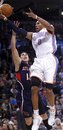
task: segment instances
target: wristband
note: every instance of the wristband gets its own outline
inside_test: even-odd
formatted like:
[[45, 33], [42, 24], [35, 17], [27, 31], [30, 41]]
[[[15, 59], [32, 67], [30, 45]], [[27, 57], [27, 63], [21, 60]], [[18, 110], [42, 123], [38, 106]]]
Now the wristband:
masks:
[[4, 17], [4, 21], [8, 20], [7, 19], [7, 17]]
[[36, 21], [38, 17], [36, 14]]

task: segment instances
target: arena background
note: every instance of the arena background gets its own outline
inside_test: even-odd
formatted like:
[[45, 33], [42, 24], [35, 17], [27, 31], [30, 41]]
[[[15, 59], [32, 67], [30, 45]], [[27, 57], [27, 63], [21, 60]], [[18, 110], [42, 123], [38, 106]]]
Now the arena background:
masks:
[[[29, 18], [26, 16], [24, 16], [23, 11], [28, 11], [29, 7], [38, 15], [43, 18], [44, 18], [49, 21], [53, 24], [55, 28], [55, 32], [56, 34], [58, 47], [57, 54], [56, 54], [59, 60], [59, 64], [57, 76], [57, 83], [54, 87], [56, 94], [59, 94], [59, 100], [58, 98], [57, 98], [59, 106], [63, 108], [63, 104], [63, 103], [59, 104], [60, 100], [61, 97], [63, 102], [63, 0], [30, 0], [4, 0], [4, 3], [7, 3], [14, 7], [14, 11], [12, 15], [8, 18], [12, 20], [12, 21], [17, 20], [19, 20], [21, 23], [21, 27], [28, 30], [34, 31], [34, 25], [35, 21], [30, 18]], [[0, 21], [0, 107], [2, 103], [2, 99], [4, 101], [6, 99], [10, 98], [10, 96], [9, 92], [11, 88], [13, 83], [13, 78], [15, 81], [15, 73], [13, 61], [12, 62], [11, 47], [10, 43], [11, 37], [11, 33], [12, 31], [10, 27], [4, 21]], [[23, 51], [25, 51], [30, 55], [31, 63], [34, 59], [35, 54], [31, 45], [27, 39], [22, 39], [22, 37], [21, 36], [17, 36], [17, 43], [16, 43], [19, 53]], [[57, 116], [61, 118], [61, 119], [63, 123], [63, 109], [61, 111], [61, 108], [58, 114], [58, 109], [57, 112]], [[0, 118], [2, 118], [2, 112], [0, 108]], [[7, 77], [6, 81], [5, 79], [4, 81], [6, 75]], [[61, 94], [62, 94], [62, 98], [60, 95]], [[2, 85], [3, 82], [3, 87]]]
[[[59, 1], [55, 0], [43, 0], [45, 1], [41, 0], [4, 0], [4, 3], [8, 3], [14, 7], [14, 14], [10, 17], [16, 18], [16, 17], [22, 20], [25, 19], [23, 20], [28, 20], [26, 16], [24, 17], [22, 14], [23, 11], [28, 11], [29, 6], [33, 11], [37, 13], [37, 15], [41, 16], [41, 17], [45, 18], [45, 19], [50, 21], [50, 20], [54, 21], [54, 24], [56, 21], [56, 24], [58, 23], [58, 24], [62, 23], [61, 24], [63, 23], [63, 0], [57, 0]], [[60, 32], [61, 33], [63, 33], [63, 30], [61, 29], [63, 26], [63, 25], [62, 25], [60, 25], [60, 29], [60, 31], [58, 26], [59, 26], [59, 25], [57, 25], [55, 26], [57, 26], [56, 31], [57, 33], [59, 29]]]
[[[63, 48], [62, 50], [63, 46], [63, 0], [43, 0], [45, 1], [41, 0], [4, 0], [5, 1], [2, 3], [7, 3], [11, 5], [14, 8], [13, 13], [9, 18], [10, 19], [13, 21], [15, 20], [19, 20], [21, 22], [21, 26], [19, 27], [22, 27], [28, 31], [34, 31], [34, 29], [35, 21], [33, 19], [29, 18], [25, 15], [24, 16], [23, 11], [29, 11], [29, 7], [30, 8], [38, 15], [43, 18], [47, 20], [52, 24], [53, 24], [55, 28], [55, 32], [57, 40], [58, 48], [57, 55], [60, 55], [61, 50], [61, 48], [63, 53]], [[32, 56], [33, 58], [35, 54], [34, 54], [32, 46], [30, 46], [28, 41], [26, 40], [23, 41], [20, 36], [17, 39], [17, 46], [18, 48], [21, 44], [21, 47], [19, 51], [20, 52], [24, 50], [25, 51], [30, 52], [30, 56], [32, 52], [33, 56]], [[5, 45], [7, 49], [8, 47], [8, 46], [7, 42], [9, 38], [8, 39], [8, 35], [10, 34], [11, 29], [8, 29], [6, 32], [6, 29], [3, 28], [7, 28], [5, 27], [7, 26], [3, 23], [1, 21], [0, 25], [0, 29], [1, 33], [0, 35], [4, 36], [3, 40], [4, 38], [5, 40], [3, 41], [6, 41]], [[0, 37], [0, 41], [2, 41], [2, 37], [1, 39]], [[2, 27], [2, 23], [3, 25], [3, 27]], [[2, 28], [4, 29], [2, 31]], [[9, 31], [9, 34], [8, 33]], [[4, 32], [3, 31], [4, 30]]]

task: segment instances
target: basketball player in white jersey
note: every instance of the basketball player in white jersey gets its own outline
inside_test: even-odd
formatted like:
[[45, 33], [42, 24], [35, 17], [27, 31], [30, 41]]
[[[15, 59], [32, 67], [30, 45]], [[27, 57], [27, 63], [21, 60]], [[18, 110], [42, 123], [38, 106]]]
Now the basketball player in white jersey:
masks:
[[32, 45], [34, 49], [36, 54], [36, 59], [35, 57], [34, 62], [30, 69], [30, 73], [32, 88], [32, 96], [33, 112], [33, 121], [32, 130], [38, 130], [39, 128], [40, 123], [42, 122], [42, 118], [39, 115], [38, 97], [38, 86], [39, 88], [41, 81], [44, 87], [45, 86], [47, 89], [47, 96], [48, 104], [50, 108], [49, 113], [49, 117], [48, 121], [49, 125], [53, 125], [55, 120], [55, 103], [54, 105], [55, 99], [54, 101], [53, 87], [56, 81], [56, 77], [58, 61], [54, 54], [55, 53], [57, 49], [56, 38], [54, 34], [54, 29], [53, 25], [50, 24], [50, 23], [43, 19], [38, 16], [32, 12], [31, 8], [30, 11], [31, 12], [27, 12], [25, 13], [27, 16], [37, 20], [36, 25], [35, 24], [36, 31], [35, 33], [31, 32], [27, 32], [27, 31], [21, 28], [22, 29], [17, 28], [9, 19], [2, 15], [0, 15], [0, 19], [2, 19], [7, 22], [14, 31], [16, 31], [16, 33], [21, 34], [28, 39], [32, 41]]
[[47, 90], [47, 97], [50, 109], [49, 112], [49, 119], [48, 121], [49, 125], [53, 125], [55, 121], [55, 103], [54, 105], [55, 99], [54, 101], [53, 87], [56, 81], [56, 76], [58, 64], [58, 60], [54, 55], [57, 49], [56, 38], [54, 33], [54, 29], [53, 25], [52, 25], [48, 22], [34, 14], [30, 8], [30, 12], [26, 12], [26, 15], [27, 13], [28, 17], [32, 17], [33, 19], [37, 19], [36, 26], [35, 24], [36, 32], [34, 33], [27, 33], [27, 36], [25, 37], [32, 39], [32, 45], [34, 49], [36, 54], [36, 59], [35, 57], [34, 62], [30, 69], [31, 75], [30, 73], [32, 85], [32, 100], [34, 112], [33, 119], [33, 123], [32, 130], [36, 129], [37, 130], [38, 130], [40, 124], [42, 119], [41, 118], [39, 115], [38, 98], [38, 87], [40, 83], [40, 80], [43, 84], [43, 86], [46, 86]]

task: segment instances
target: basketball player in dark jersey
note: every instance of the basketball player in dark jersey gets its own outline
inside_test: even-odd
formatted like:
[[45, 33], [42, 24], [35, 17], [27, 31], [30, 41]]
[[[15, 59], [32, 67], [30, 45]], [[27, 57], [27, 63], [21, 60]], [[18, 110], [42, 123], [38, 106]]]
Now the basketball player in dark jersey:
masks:
[[[16, 34], [13, 30], [12, 32], [11, 44], [12, 58], [15, 66], [15, 70], [17, 85], [18, 93], [16, 99], [17, 99], [17, 103], [20, 109], [24, 116], [26, 125], [27, 126], [27, 130], [29, 129], [30, 130], [31, 128], [32, 123], [33, 111], [31, 97], [31, 89], [30, 74], [30, 70], [29, 57], [27, 53], [26, 52], [22, 52], [20, 56], [19, 55], [18, 51], [16, 47]], [[48, 121], [47, 117], [48, 119], [46, 112], [46, 104], [47, 106], [46, 102], [42, 102], [42, 96], [40, 90], [39, 92], [39, 101], [40, 115], [42, 116], [43, 120], [44, 123], [48, 130], [51, 130], [51, 126], [48, 125]]]

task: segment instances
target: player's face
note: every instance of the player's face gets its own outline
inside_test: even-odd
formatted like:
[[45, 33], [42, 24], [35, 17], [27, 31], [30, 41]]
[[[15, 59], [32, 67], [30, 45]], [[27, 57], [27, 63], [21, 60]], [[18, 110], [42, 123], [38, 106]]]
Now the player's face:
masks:
[[35, 29], [37, 33], [38, 32], [43, 28], [43, 26], [38, 20], [35, 25]]
[[29, 57], [27, 53], [25, 52], [21, 53], [21, 56], [20, 56], [22, 60], [23, 61], [28, 62], [29, 61]]

